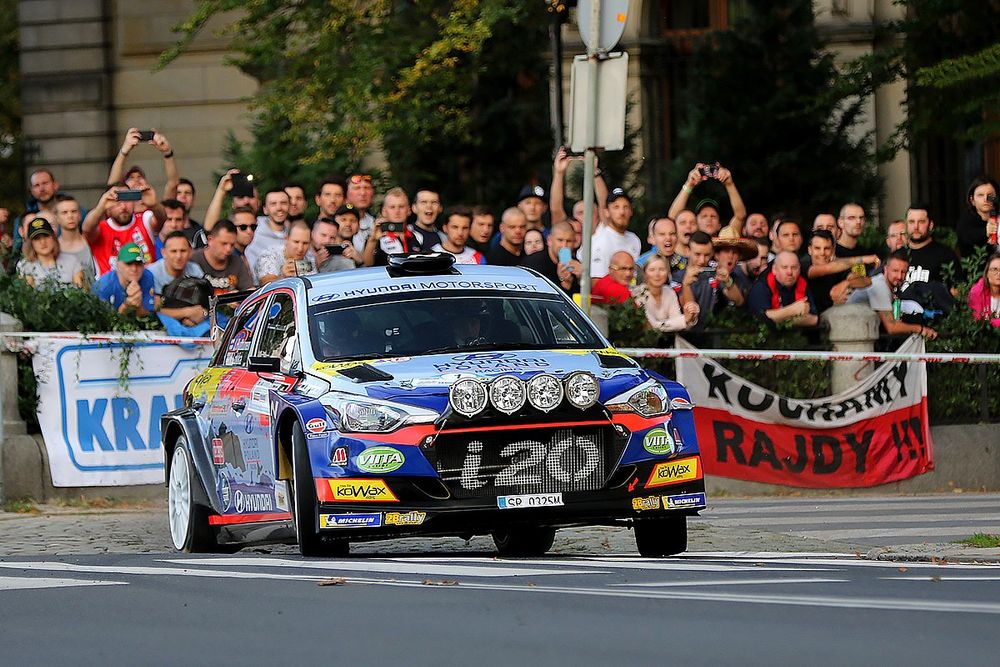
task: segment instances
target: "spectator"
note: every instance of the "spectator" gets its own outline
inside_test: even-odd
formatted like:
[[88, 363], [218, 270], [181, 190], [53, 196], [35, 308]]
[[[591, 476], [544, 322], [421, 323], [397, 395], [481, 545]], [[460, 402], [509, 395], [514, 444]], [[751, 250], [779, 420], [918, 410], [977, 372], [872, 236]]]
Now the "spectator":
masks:
[[305, 219], [305, 213], [307, 206], [307, 202], [303, 186], [298, 183], [286, 183], [282, 188], [289, 197], [289, 209], [288, 222], [293, 222]]
[[155, 240], [155, 258], [161, 258], [163, 245], [167, 236], [176, 231], [184, 231], [187, 225], [187, 212], [183, 205], [179, 200], [173, 199], [167, 199], [161, 202], [166, 214], [166, 218]]
[[652, 219], [649, 225], [647, 240], [652, 246], [648, 252], [641, 254], [637, 261], [638, 267], [644, 267], [647, 261], [656, 255], [667, 260], [672, 272], [682, 269], [686, 266], [687, 258], [680, 255], [675, 252], [678, 237], [676, 223], [668, 217], [661, 217]]
[[637, 235], [628, 230], [633, 212], [631, 198], [622, 188], [614, 188], [607, 197], [607, 224], [602, 224], [593, 237], [591, 249], [591, 278], [596, 280], [606, 276], [611, 260], [618, 251], [628, 252], [634, 261], [640, 256], [641, 243]]
[[674, 273], [674, 280], [681, 284], [680, 301], [682, 307], [691, 302], [697, 303], [699, 307], [698, 318], [690, 329], [697, 331], [704, 329], [708, 317], [729, 304], [743, 303], [744, 299], [735, 280], [730, 284], [728, 274], [723, 281], [719, 281], [717, 265], [714, 260], [714, 248], [713, 239], [705, 232], [698, 230], [691, 236], [690, 249], [687, 266], [683, 269]]
[[59, 242], [51, 225], [46, 219], [37, 216], [27, 224], [27, 239], [24, 245], [24, 258], [17, 262], [16, 273], [35, 289], [51, 288], [56, 289], [72, 285], [84, 289], [84, 271], [75, 255], [60, 253]]
[[607, 303], [625, 303], [631, 296], [630, 289], [635, 277], [636, 267], [633, 255], [627, 251], [617, 251], [611, 255], [611, 260], [604, 276], [593, 284], [591, 295], [592, 303], [598, 304]]
[[800, 227], [797, 221], [789, 219], [783, 219], [774, 226], [774, 241], [772, 249], [775, 254], [784, 251], [791, 252], [798, 256], [802, 247], [803, 239]]
[[292, 223], [283, 247], [269, 250], [260, 256], [255, 267], [259, 282], [262, 286], [281, 278], [302, 275], [310, 275], [317, 272], [315, 261], [306, 257], [311, 245], [311, 233], [307, 224], [302, 220]]
[[238, 187], [234, 184], [233, 176], [241, 173], [239, 169], [232, 168], [228, 170], [221, 178], [211, 201], [207, 209], [203, 226], [203, 232], [206, 236], [206, 243], [208, 233], [217, 221], [222, 219], [226, 197], [231, 196], [233, 209], [242, 208], [250, 208], [256, 217], [258, 206], [255, 188], [248, 183], [239, 182]]
[[313, 199], [319, 210], [318, 218], [326, 218], [333, 219], [336, 211], [344, 202], [346, 197], [346, 189], [342, 180], [332, 177], [328, 177], [321, 182], [318, 190]]
[[[394, 187], [384, 194], [381, 217], [377, 219], [365, 247], [364, 266], [384, 266], [388, 264], [388, 255], [408, 253], [419, 247], [416, 236], [406, 221], [411, 210], [408, 196], [402, 188]], [[383, 223], [391, 223], [402, 228], [403, 232], [383, 231]]]
[[[112, 165], [107, 182], [108, 187], [120, 182], [126, 182], [131, 189], [142, 189], [148, 186], [144, 172], [139, 166], [133, 166], [123, 173], [125, 161], [131, 151], [141, 143], [140, 130], [136, 128], [129, 128], [121, 147]], [[166, 136], [154, 130], [153, 138], [146, 142], [156, 148], [162, 155], [166, 181], [163, 191], [165, 199], [175, 199], [179, 180], [179, 174], [173, 150]], [[150, 263], [147, 256], [146, 262]], [[136, 209], [142, 211], [140, 207]]]
[[435, 252], [447, 252], [454, 256], [457, 264], [486, 264], [485, 257], [479, 252], [466, 246], [472, 222], [472, 210], [465, 207], [456, 207], [448, 213], [444, 227], [445, 239], [431, 249]]
[[829, 231], [834, 237], [835, 241], [839, 237], [840, 231], [837, 222], [837, 218], [833, 214], [827, 213], [819, 213], [814, 219], [812, 227], [813, 232], [821, 230]]
[[817, 310], [805, 278], [800, 275], [800, 263], [797, 255], [790, 251], [780, 251], [775, 258], [770, 272], [763, 278], [755, 283], [750, 292], [748, 301], [751, 312], [763, 317], [771, 325], [783, 322], [791, 322], [793, 326], [806, 327], [815, 326], [818, 322]]
[[524, 213], [518, 208], [512, 207], [505, 210], [501, 218], [500, 230], [501, 238], [500, 243], [496, 246], [491, 248], [487, 254], [487, 263], [494, 265], [511, 266], [517, 266], [521, 264], [523, 256], [523, 245], [528, 223]]
[[359, 233], [360, 215], [357, 209], [351, 203], [344, 203], [335, 213], [334, 218], [338, 225], [338, 234], [340, 242], [343, 248], [342, 256], [352, 262], [355, 268], [363, 264], [363, 255], [356, 250], [355, 236]]
[[963, 257], [971, 257], [977, 248], [986, 248], [988, 254], [996, 252], [998, 246], [990, 243], [990, 235], [997, 232], [996, 226], [990, 222], [991, 212], [996, 210], [996, 198], [1000, 191], [1000, 187], [994, 179], [987, 177], [980, 177], [972, 181], [968, 190], [966, 202], [967, 209], [957, 223], [956, 228], [958, 240], [958, 252]]
[[[29, 210], [48, 220], [56, 220], [55, 212], [56, 197], [60, 189], [60, 185], [51, 171], [43, 168], [33, 171], [29, 178], [30, 191], [32, 200], [29, 206]], [[15, 234], [15, 241], [20, 237]]]
[[524, 255], [530, 255], [544, 250], [545, 245], [545, 236], [539, 229], [530, 229], [526, 232], [524, 244]]
[[872, 255], [854, 258], [833, 258], [835, 240], [832, 232], [822, 229], [814, 232], [808, 246], [808, 258], [802, 261], [800, 272], [806, 279], [818, 313], [822, 313], [835, 304], [843, 304], [854, 290], [868, 287], [871, 283], [864, 265], [870, 264], [877, 268], [880, 262], [876, 255]]
[[[339, 237], [339, 225], [334, 218], [320, 218], [313, 225], [311, 236], [311, 253], [320, 273], [348, 270], [356, 268], [354, 262], [343, 254], [345, 244]], [[376, 238], [373, 234], [372, 238]]]
[[9, 230], [8, 226], [10, 223], [10, 213], [8, 209], [0, 207], [0, 273], [6, 273], [6, 263], [10, 258], [13, 253], [13, 244], [14, 234]]
[[[581, 235], [584, 217], [584, 204], [582, 200], [575, 202], [572, 211], [572, 217], [567, 216], [565, 209], [565, 178], [567, 169], [571, 161], [582, 160], [584, 156], [570, 156], [564, 147], [559, 147], [553, 162], [553, 177], [550, 189], [549, 204], [551, 225], [565, 220], [570, 222], [576, 234]], [[597, 202], [607, 201], [608, 189], [595, 157], [595, 170], [594, 191]], [[599, 225], [599, 206], [594, 206], [593, 213], [592, 230], [596, 230]], [[574, 248], [579, 248], [582, 240], [578, 239]]]
[[762, 273], [766, 271], [769, 263], [770, 247], [769, 240], [765, 237], [757, 237], [753, 239], [756, 245], [756, 255], [745, 263], [747, 276], [752, 283], [756, 281]]
[[[964, 272], [954, 250], [933, 239], [934, 222], [925, 204], [913, 204], [907, 209], [906, 221], [910, 263], [903, 289], [905, 290], [912, 284], [917, 282], [945, 284], [955, 294], [955, 286], [964, 280]], [[952, 268], [949, 275], [946, 269], [950, 264]]]
[[[209, 328], [207, 295], [203, 291], [207, 286], [207, 281], [199, 281], [193, 285], [185, 285], [184, 278], [203, 278], [204, 273], [198, 265], [189, 261], [192, 254], [191, 244], [183, 230], [177, 230], [168, 236], [164, 244], [164, 257], [148, 267], [147, 271], [153, 275], [156, 301], [157, 316], [163, 324], [168, 334], [182, 336], [204, 336]], [[198, 282], [204, 286], [202, 290], [196, 289]]]
[[189, 215], [188, 220], [189, 226], [184, 230], [189, 239], [193, 243], [197, 234], [202, 231], [200, 223], [189, 216], [194, 207], [196, 198], [196, 191], [193, 182], [187, 178], [181, 177], [178, 182], [175, 198], [183, 204]]
[[[374, 189], [371, 176], [367, 174], [354, 174], [349, 177], [347, 184], [346, 203], [351, 204], [358, 213], [359, 219], [357, 232], [353, 236], [353, 243], [359, 257], [363, 254], [367, 239], [371, 235], [374, 222], [374, 218], [369, 211], [374, 197]], [[341, 236], [344, 232], [343, 224], [341, 224]]]
[[889, 224], [887, 229], [886, 244], [888, 251], [888, 255], [905, 247], [907, 242], [906, 229], [907, 224], [905, 220], [895, 220]]
[[259, 225], [252, 243], [246, 249], [244, 253], [249, 265], [256, 268], [260, 257], [270, 251], [283, 250], [286, 238], [290, 199], [284, 190], [273, 189], [265, 193], [265, 202], [263, 212], [267, 216], [263, 225]]
[[874, 254], [872, 249], [859, 246], [859, 240], [866, 222], [865, 211], [861, 205], [854, 203], [848, 203], [841, 208], [837, 222], [840, 231], [835, 248], [835, 257], [849, 257]]
[[758, 238], [762, 237], [767, 238], [769, 234], [769, 225], [767, 217], [760, 213], [753, 213], [748, 216], [743, 232], [743, 236], [750, 238]]
[[467, 245], [484, 254], [487, 252], [490, 246], [490, 240], [493, 236], [495, 224], [495, 217], [491, 210], [486, 206], [480, 205], [473, 208], [473, 218], [469, 241]]
[[441, 242], [442, 238], [437, 229], [436, 220], [442, 209], [440, 198], [437, 192], [425, 189], [416, 193], [412, 209], [416, 217], [411, 229], [417, 244], [410, 251], [421, 252], [430, 251], [434, 246]]
[[546, 202], [544, 189], [539, 185], [525, 185], [519, 192], [516, 205], [525, 215], [529, 230], [533, 229], [541, 231], [544, 227], [542, 219], [548, 208]]
[[689, 247], [690, 239], [693, 233], [698, 230], [696, 217], [694, 212], [686, 209], [683, 210], [674, 218], [677, 231], [677, 242], [675, 252], [686, 261], [690, 256], [690, 251]]
[[[582, 273], [582, 266], [573, 254], [573, 244], [575, 240], [575, 234], [569, 222], [565, 221], [552, 224], [550, 232], [546, 241], [546, 250], [526, 257], [522, 266], [535, 270], [555, 284], [560, 286], [567, 294], [579, 293], [579, 279]], [[565, 263], [566, 251], [569, 252], [569, 261]]]
[[232, 216], [232, 222], [237, 231], [236, 242], [232, 251], [239, 256], [244, 256], [247, 248], [254, 240], [259, 224], [257, 221], [257, 217], [253, 209], [247, 206], [233, 208]]
[[733, 228], [723, 228], [720, 233], [719, 237], [712, 239], [713, 248], [716, 265], [716, 277], [723, 289], [727, 300], [736, 306], [743, 306], [751, 285], [751, 281], [739, 263], [757, 257], [757, 246], [755, 242], [738, 236]]
[[[190, 261], [192, 254], [192, 247], [183, 230], [176, 230], [168, 235], [164, 242], [162, 258], [145, 268], [153, 277], [154, 283], [154, 294], [158, 296], [162, 295], [164, 287], [177, 278], [188, 276], [198, 278], [204, 276], [204, 272], [200, 266]], [[177, 319], [183, 318], [167, 313], [168, 315]]]
[[89, 245], [80, 230], [82, 216], [79, 204], [74, 197], [64, 194], [59, 194], [55, 205], [56, 217], [56, 222], [60, 231], [58, 238], [61, 255], [72, 255], [77, 259], [84, 271], [84, 288], [89, 290], [96, 277], [94, 258]]
[[129, 242], [123, 245], [119, 250], [114, 267], [111, 271], [103, 274], [93, 287], [93, 293], [102, 300], [108, 302], [121, 314], [131, 313], [139, 317], [147, 316], [153, 313], [155, 309], [154, 282], [152, 274], [145, 269], [145, 253], [137, 244]]
[[252, 289], [254, 285], [245, 256], [241, 256], [233, 252], [237, 236], [237, 229], [231, 221], [222, 218], [208, 232], [208, 242], [206, 246], [195, 251], [190, 259], [201, 268], [216, 294], [221, 294]]
[[165, 211], [158, 201], [154, 190], [147, 185], [142, 191], [141, 200], [147, 210], [140, 213], [135, 211], [135, 201], [122, 201], [118, 199], [119, 193], [127, 189], [122, 183], [114, 186], [103, 194], [93, 209], [89, 211], [83, 223], [82, 232], [90, 245], [97, 267], [97, 273], [101, 276], [111, 271], [121, 248], [130, 243], [136, 244], [143, 253], [143, 264], [151, 263], [155, 252], [154, 240], [166, 218]]
[[976, 320], [988, 320], [993, 328], [1000, 327], [1000, 254], [994, 254], [988, 259], [982, 276], [971, 288], [968, 298], [968, 304]]
[[[671, 205], [667, 215], [676, 220], [683, 210], [687, 208], [689, 198], [696, 186], [711, 179], [718, 180], [725, 187], [733, 212], [733, 216], [729, 224], [739, 237], [741, 233], [747, 216], [746, 208], [729, 170], [718, 164], [712, 165], [698, 163], [689, 173], [685, 182]], [[712, 236], [717, 235], [722, 228], [717, 202], [708, 198], [701, 200], [695, 210], [698, 228]]]
[[902, 299], [901, 293], [909, 266], [907, 250], [897, 250], [888, 257], [883, 272], [873, 277], [871, 286], [864, 290], [857, 290], [848, 298], [848, 303], [867, 303], [879, 317], [884, 331], [890, 335], [916, 333], [932, 340], [938, 335], [934, 329], [920, 324], [903, 321], [902, 316], [920, 316], [924, 309], [916, 302]]
[[643, 283], [632, 290], [632, 295], [635, 303], [643, 308], [650, 327], [660, 332], [672, 332], [685, 330], [694, 325], [698, 318], [699, 306], [693, 301], [686, 303], [682, 310], [676, 294], [669, 284], [671, 272], [668, 261], [664, 257], [657, 255], [650, 258], [643, 267]]

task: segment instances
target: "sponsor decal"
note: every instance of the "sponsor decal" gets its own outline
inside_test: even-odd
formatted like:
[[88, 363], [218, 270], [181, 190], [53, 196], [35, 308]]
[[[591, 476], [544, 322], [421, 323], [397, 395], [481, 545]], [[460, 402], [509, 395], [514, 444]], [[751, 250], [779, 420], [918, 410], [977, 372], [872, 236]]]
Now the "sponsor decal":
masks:
[[229, 408], [229, 404], [225, 403], [213, 403], [209, 408], [209, 416], [223, 416], [228, 414]]
[[224, 511], [228, 511], [231, 507], [232, 503], [232, 489], [230, 480], [226, 477], [222, 477], [219, 484], [221, 497]]
[[383, 480], [373, 479], [328, 479], [321, 481], [326, 481], [329, 491], [319, 500], [328, 500], [336, 502], [398, 502], [398, 499], [392, 492]]
[[331, 292], [310, 296], [310, 303], [316, 304], [345, 299], [384, 294], [442, 290], [495, 290], [521, 292], [548, 292], [552, 290], [541, 288], [538, 284], [522, 283], [510, 281], [456, 280], [449, 280], [442, 278], [436, 278], [367, 286], [348, 289], [341, 293]]
[[253, 431], [255, 418], [254, 420], [254, 415], [248, 414], [245, 420], [244, 429], [247, 434], [251, 434]]
[[664, 427], [658, 427], [649, 430], [646, 434], [643, 440], [643, 448], [651, 454], [658, 455], [665, 455], [672, 454], [675, 449], [673, 440]]
[[386, 512], [384, 519], [385, 525], [408, 526], [414, 526], [421, 525], [425, 520], [427, 515], [426, 512], [416, 511], [410, 511], [405, 513], [397, 512]]
[[547, 494], [528, 494], [497, 496], [497, 505], [499, 509], [510, 509], [533, 508], [555, 506], [564, 506], [562, 493], [551, 493]]
[[346, 466], [348, 462], [348, 448], [344, 446], [341, 446], [334, 449], [331, 459], [331, 465], [340, 466]]
[[286, 483], [283, 481], [275, 481], [274, 488], [275, 506], [280, 510], [289, 511], [289, 507]]
[[647, 488], [659, 487], [702, 478], [702, 473], [697, 456], [674, 461], [656, 464], [645, 486]]
[[706, 494], [702, 492], [694, 493], [667, 496], [663, 496], [664, 509], [677, 509], [695, 507], [706, 507]]
[[448, 362], [432, 364], [437, 373], [453, 372], [506, 373], [513, 373], [550, 368], [550, 361], [540, 356], [529, 356], [504, 353], [481, 353], [475, 354], [456, 355]]
[[317, 434], [325, 432], [327, 427], [327, 423], [325, 419], [317, 417], [309, 420], [305, 426], [307, 432], [311, 434]]
[[365, 450], [357, 456], [356, 461], [357, 468], [362, 471], [375, 474], [392, 472], [400, 468], [405, 463], [405, 458], [402, 453], [392, 447], [376, 446]]
[[211, 439], [213, 464], [221, 466], [225, 464], [224, 448], [224, 444], [221, 438], [216, 437]]
[[674, 426], [672, 430], [673, 434], [675, 447], [675, 453], [680, 451], [684, 448], [681, 436], [679, 430]]
[[378, 513], [373, 513], [369, 514], [320, 514], [320, 529], [337, 528], [351, 528], [380, 527], [382, 524], [382, 514]]
[[675, 397], [670, 400], [671, 410], [689, 410], [693, 407], [691, 402], [687, 398], [681, 397]]
[[268, 493], [252, 492], [247, 492], [237, 489], [233, 495], [233, 504], [237, 513], [258, 513], [274, 511], [274, 499], [272, 495]]
[[645, 497], [633, 498], [631, 502], [633, 510], [637, 511], [658, 510], [661, 506], [661, 500], [660, 496], [649, 496]]
[[500, 456], [507, 461], [500, 465], [484, 466], [482, 461], [483, 441], [473, 440], [469, 443], [461, 472], [460, 482], [463, 488], [472, 490], [486, 486], [491, 480], [496, 487], [536, 487], [548, 480], [554, 480], [563, 484], [574, 484], [594, 475], [603, 478], [600, 451], [594, 434], [577, 434], [557, 432], [546, 442], [528, 439], [508, 443], [500, 452]]

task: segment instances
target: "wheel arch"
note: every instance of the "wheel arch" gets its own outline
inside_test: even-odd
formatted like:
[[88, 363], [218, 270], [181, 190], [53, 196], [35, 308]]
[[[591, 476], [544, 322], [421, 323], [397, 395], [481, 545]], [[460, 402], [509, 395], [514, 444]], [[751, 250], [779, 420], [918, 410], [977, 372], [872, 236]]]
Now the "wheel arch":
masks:
[[272, 445], [277, 479], [287, 480], [292, 478], [292, 456], [291, 443], [292, 426], [297, 420], [305, 431], [305, 425], [318, 417], [328, 423], [325, 407], [318, 400], [293, 394], [287, 394], [271, 390], [270, 395], [270, 403], [272, 407], [273, 441]]
[[189, 445], [189, 453], [193, 467], [200, 482], [193, 491], [193, 498], [195, 502], [210, 508], [217, 513], [221, 513], [217, 498], [206, 490], [215, 488], [214, 470], [202, 436], [198, 427], [197, 414], [192, 410], [186, 409], [165, 414], [161, 417], [161, 442], [164, 455], [164, 483], [168, 484], [172, 459], [179, 437], [183, 434]]

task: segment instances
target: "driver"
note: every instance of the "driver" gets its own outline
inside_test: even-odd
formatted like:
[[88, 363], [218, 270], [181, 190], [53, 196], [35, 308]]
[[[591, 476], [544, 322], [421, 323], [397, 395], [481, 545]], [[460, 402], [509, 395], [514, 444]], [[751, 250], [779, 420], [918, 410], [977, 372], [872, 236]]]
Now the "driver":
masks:
[[327, 359], [346, 356], [353, 356], [364, 353], [366, 349], [360, 335], [360, 320], [355, 312], [348, 311], [334, 311], [327, 316], [319, 335], [320, 351], [323, 359]]
[[456, 302], [454, 306], [449, 308], [448, 319], [450, 344], [454, 344], [458, 346], [468, 346], [482, 344], [490, 341], [482, 333], [487, 329], [483, 325], [483, 318], [489, 314], [482, 302], [477, 300], [462, 300]]

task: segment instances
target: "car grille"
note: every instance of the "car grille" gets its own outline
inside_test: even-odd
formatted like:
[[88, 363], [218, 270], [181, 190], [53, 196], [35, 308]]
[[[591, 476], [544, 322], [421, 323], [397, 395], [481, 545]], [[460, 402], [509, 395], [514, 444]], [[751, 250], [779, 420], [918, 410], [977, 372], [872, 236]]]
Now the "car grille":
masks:
[[439, 474], [454, 498], [472, 498], [511, 494], [590, 491], [602, 488], [618, 462], [625, 444], [610, 427], [529, 429], [455, 433], [441, 432], [435, 442], [432, 457]]

